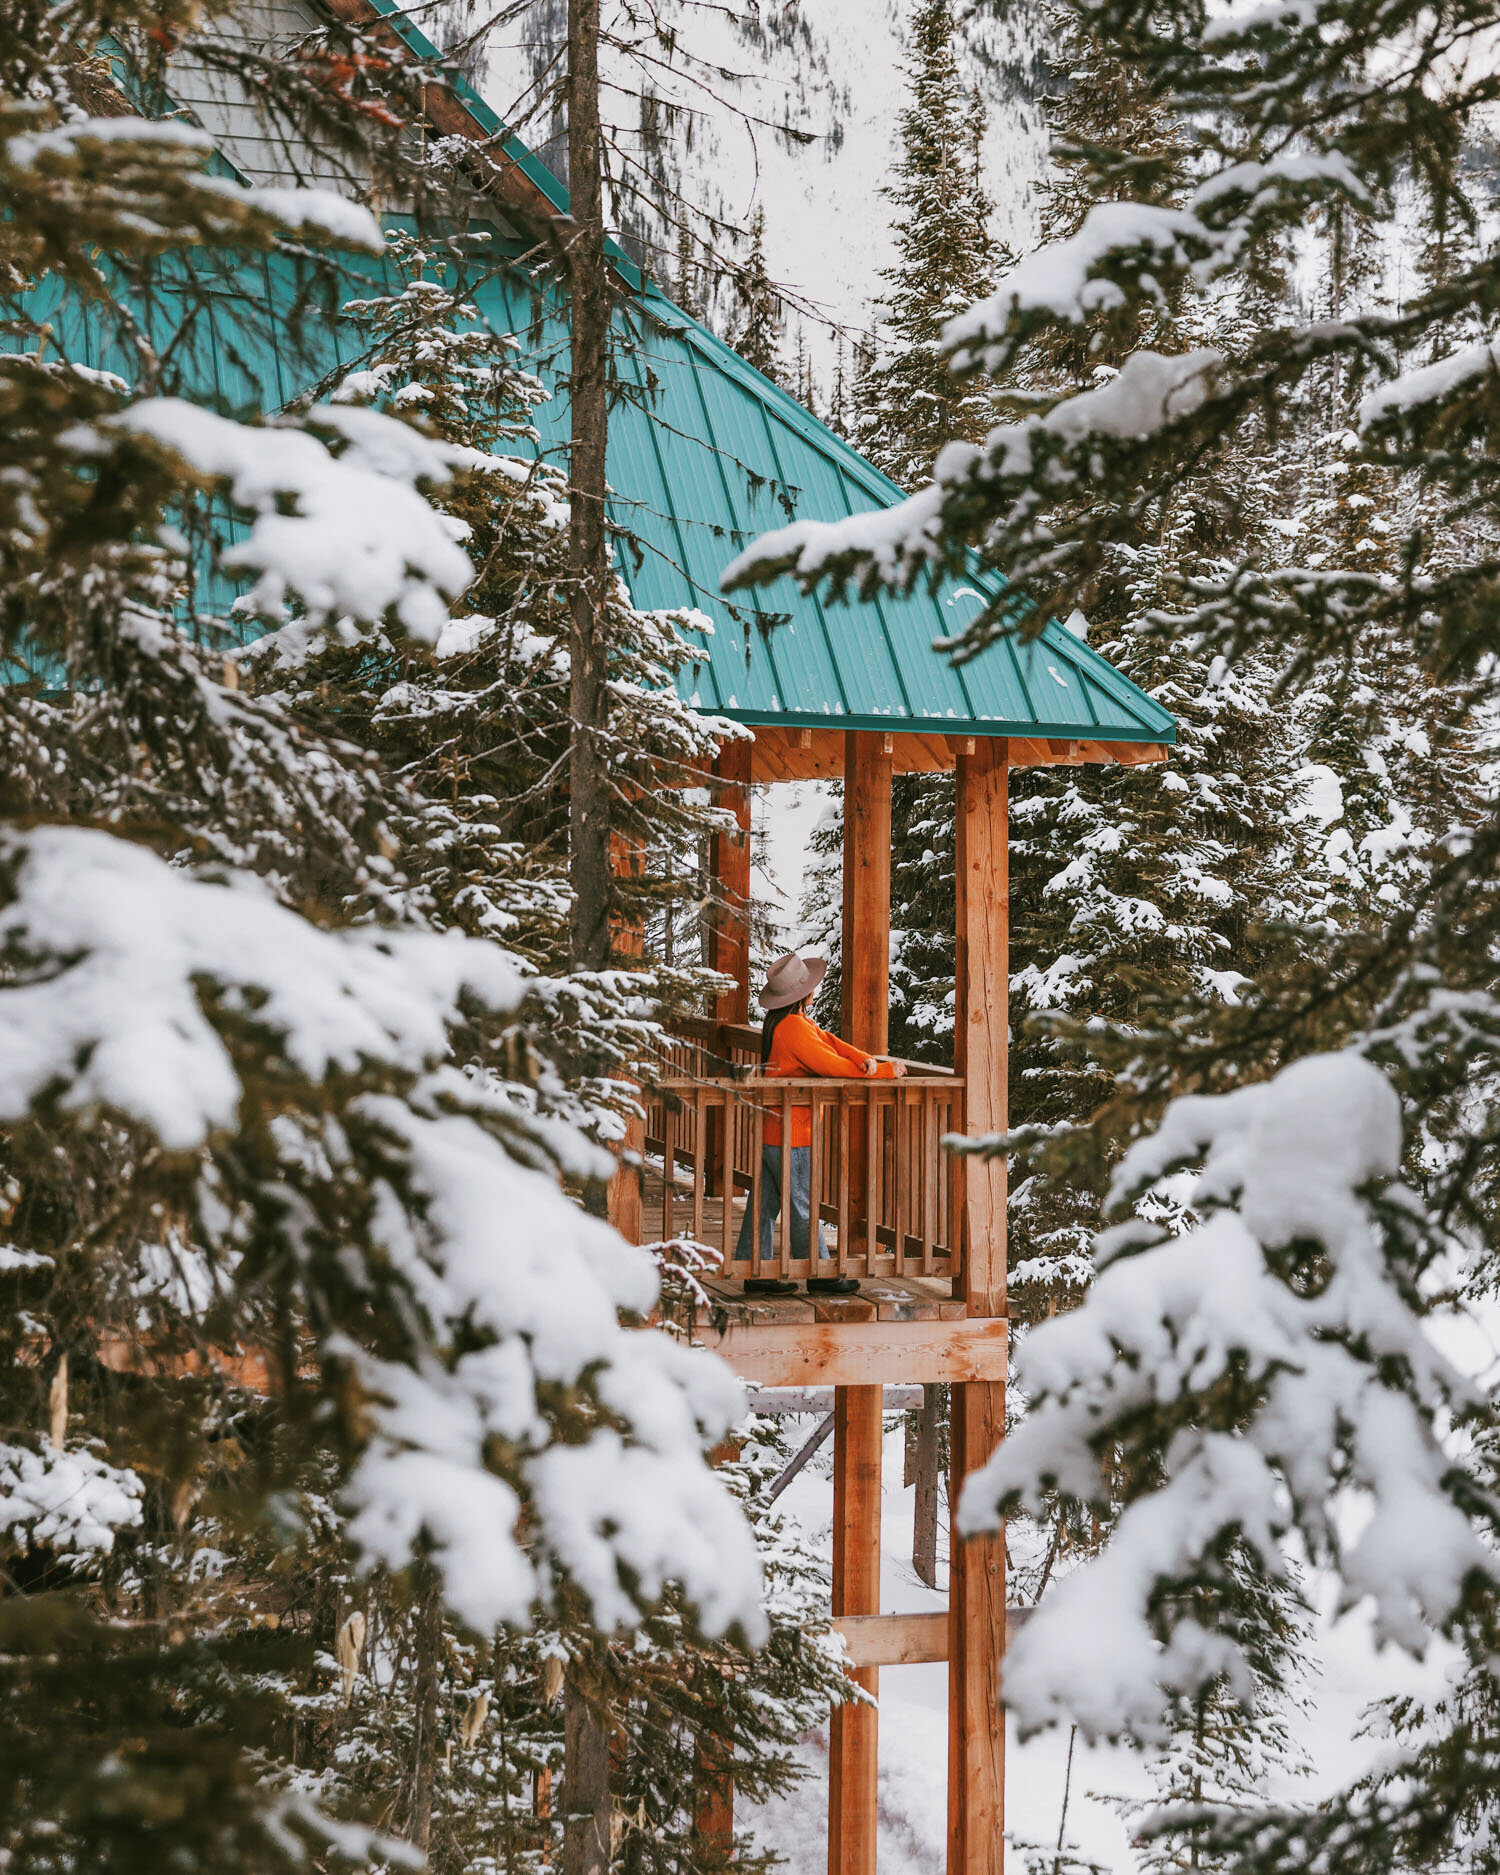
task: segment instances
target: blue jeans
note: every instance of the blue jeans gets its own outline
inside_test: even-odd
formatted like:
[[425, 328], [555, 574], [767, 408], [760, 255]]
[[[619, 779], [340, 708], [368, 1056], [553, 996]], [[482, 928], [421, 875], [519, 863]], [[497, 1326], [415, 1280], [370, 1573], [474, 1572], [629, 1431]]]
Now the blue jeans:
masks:
[[[791, 1255], [805, 1259], [809, 1253], [811, 1197], [810, 1190], [811, 1152], [809, 1147], [794, 1147], [790, 1149], [789, 1190], [791, 1213]], [[782, 1193], [782, 1147], [767, 1144], [763, 1149], [761, 1172], [760, 1239], [762, 1258], [769, 1262], [775, 1254], [775, 1224], [780, 1212]], [[751, 1236], [752, 1205], [748, 1201], [736, 1249], [736, 1260], [749, 1261], [752, 1255]], [[821, 1224], [818, 1228], [817, 1253], [820, 1257], [826, 1253]]]

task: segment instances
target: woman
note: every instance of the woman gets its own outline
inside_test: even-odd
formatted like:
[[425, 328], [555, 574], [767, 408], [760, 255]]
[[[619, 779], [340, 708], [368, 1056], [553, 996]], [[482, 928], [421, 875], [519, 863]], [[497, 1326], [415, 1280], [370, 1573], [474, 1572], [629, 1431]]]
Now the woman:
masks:
[[[828, 967], [825, 961], [787, 954], [772, 964], [757, 1002], [765, 1013], [761, 1044], [762, 1071], [768, 1076], [797, 1077], [815, 1076], [846, 1077], [858, 1075], [892, 1078], [904, 1075], [905, 1068], [862, 1052], [817, 1026], [805, 1012]], [[774, 1229], [782, 1202], [783, 1150], [790, 1151], [787, 1178], [791, 1215], [791, 1252], [794, 1257], [808, 1257], [812, 1202], [810, 1187], [812, 1106], [792, 1106], [790, 1114], [791, 1142], [783, 1142], [780, 1107], [768, 1110], [764, 1124], [760, 1211], [760, 1241], [763, 1261], [774, 1255]], [[844, 1294], [857, 1291], [858, 1283], [849, 1277], [811, 1277], [808, 1292]], [[747, 1294], [787, 1294], [795, 1291], [796, 1284], [777, 1278], [746, 1278]], [[751, 1206], [747, 1204], [736, 1251], [737, 1261], [751, 1260]], [[825, 1255], [820, 1223], [817, 1255]]]

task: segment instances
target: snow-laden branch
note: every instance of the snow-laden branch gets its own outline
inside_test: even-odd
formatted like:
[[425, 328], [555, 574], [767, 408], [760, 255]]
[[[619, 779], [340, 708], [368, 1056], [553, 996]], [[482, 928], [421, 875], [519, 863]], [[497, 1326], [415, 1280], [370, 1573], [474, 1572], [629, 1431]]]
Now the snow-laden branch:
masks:
[[142, 1522], [143, 1482], [132, 1470], [109, 1465], [89, 1450], [59, 1451], [45, 1443], [40, 1450], [0, 1443], [0, 1534], [23, 1551], [33, 1546], [67, 1557], [111, 1551], [117, 1530], [137, 1526]]
[[84, 218], [93, 233], [128, 237], [134, 247], [237, 239], [254, 246], [270, 246], [279, 233], [374, 254], [385, 252], [385, 241], [372, 211], [330, 188], [251, 185], [207, 168], [215, 153], [214, 141], [205, 131], [178, 121], [149, 119], [132, 114], [108, 117], [87, 116], [0, 138], [0, 164], [23, 231], [39, 216], [56, 217], [64, 208]]
[[213, 1000], [235, 1020], [277, 1036], [294, 1066], [311, 1080], [376, 1062], [414, 1074], [447, 1054], [447, 1025], [466, 994], [494, 1009], [510, 1008], [521, 996], [522, 973], [505, 952], [486, 942], [424, 931], [321, 930], [280, 904], [255, 879], [202, 883], [136, 845], [87, 828], [43, 827], [0, 833], [0, 985], [0, 1120], [18, 1121], [45, 1092], [67, 1110], [101, 1108], [146, 1125], [172, 1150], [187, 1150], [236, 1120], [241, 1088], [229, 1047], [205, 1004]]
[[[1002, 543], [1046, 559], [1055, 535], [1049, 513], [1062, 501], [1114, 497], [1132, 462], [1192, 440], [1194, 420], [1228, 378], [1228, 360], [1212, 349], [1167, 356], [1143, 349], [1130, 354], [1120, 372], [1021, 420], [998, 425], [979, 446], [951, 443], [937, 455], [931, 483], [897, 505], [831, 523], [799, 522], [765, 535], [732, 561], [721, 579], [725, 591], [763, 584], [790, 572], [808, 592], [826, 581], [836, 595], [852, 583], [867, 598], [883, 587], [909, 587], [925, 570], [956, 564], [968, 549]], [[1144, 301], [1168, 313], [1174, 291], [1186, 282], [1203, 292], [1239, 265], [1254, 241], [1304, 216], [1310, 203], [1335, 198], [1368, 207], [1370, 195], [1343, 154], [1327, 150], [1227, 165], [1203, 181], [1181, 207], [1110, 201], [1094, 207], [1076, 233], [1030, 254], [1004, 276], [993, 295], [948, 322], [942, 340], [955, 371], [1002, 373], [1023, 345], [1049, 327], [1131, 317]], [[969, 654], [996, 628], [991, 607], [963, 635]], [[1001, 562], [1025, 587], [1024, 566]]]
[[[489, 1344], [423, 1369], [377, 1360], [340, 1341], [331, 1351], [353, 1360], [374, 1404], [375, 1435], [351, 1482], [352, 1534], [370, 1557], [400, 1567], [421, 1530], [429, 1532], [452, 1606], [481, 1631], [503, 1621], [522, 1623], [559, 1569], [588, 1595], [596, 1623], [607, 1630], [630, 1620], [633, 1605], [623, 1581], [651, 1600], [670, 1578], [681, 1583], [709, 1632], [720, 1632], [736, 1621], [761, 1632], [759, 1563], [740, 1512], [700, 1456], [744, 1415], [743, 1388], [722, 1362], [656, 1332], [621, 1329], [617, 1311], [645, 1314], [657, 1300], [655, 1260], [567, 1200], [555, 1182], [510, 1160], [487, 1133], [464, 1116], [422, 1117], [400, 1101], [376, 1098], [362, 1103], [361, 1116], [399, 1140], [413, 1204], [380, 1203], [374, 1228], [376, 1246], [410, 1282], [430, 1316], [491, 1338]], [[580, 1444], [551, 1444], [542, 1393], [578, 1387], [592, 1371], [599, 1402], [616, 1421]], [[519, 1497], [507, 1482], [485, 1472], [482, 1457], [488, 1439], [525, 1453], [521, 1469], [538, 1518], [535, 1541], [518, 1542]]]
[[861, 587], [909, 584], [925, 566], [941, 565], [947, 552], [950, 507], [974, 485], [987, 493], [1011, 484], [1020, 498], [1035, 483], [1055, 496], [1071, 485], [1104, 476], [1100, 447], [1148, 440], [1168, 426], [1193, 417], [1211, 394], [1226, 362], [1219, 352], [1205, 347], [1175, 357], [1140, 351], [1103, 383], [1054, 405], [1051, 410], [993, 428], [983, 445], [951, 443], [938, 456], [932, 485], [887, 509], [870, 511], [832, 522], [798, 522], [763, 536], [728, 565], [721, 581], [726, 592], [790, 572], [808, 591], [825, 578], [858, 577]]
[[1075, 234], [1037, 249], [1005, 274], [991, 296], [949, 322], [942, 339], [956, 370], [1002, 370], [1008, 361], [1013, 337], [1042, 320], [1078, 324], [1142, 298], [1165, 305], [1167, 283], [1185, 274], [1203, 289], [1239, 262], [1255, 227], [1282, 217], [1306, 200], [1334, 195], [1368, 207], [1371, 197], [1346, 159], [1337, 152], [1281, 156], [1270, 161], [1232, 163], [1205, 180], [1180, 208], [1132, 202], [1105, 202], [1093, 208]]
[[[43, 827], [0, 833], [0, 1117], [18, 1121], [41, 1102], [128, 1118], [178, 1152], [209, 1145], [240, 1125], [246, 1078], [263, 1060], [250, 1040], [274, 1037], [279, 1098], [301, 1103], [311, 1131], [280, 1130], [288, 1206], [317, 1144], [335, 1179], [355, 1172], [370, 1196], [330, 1247], [310, 1214], [299, 1239], [311, 1290], [324, 1283], [316, 1259], [330, 1255], [360, 1293], [395, 1284], [406, 1341], [374, 1352], [342, 1328], [326, 1334], [320, 1358], [353, 1370], [364, 1396], [362, 1451], [348, 1488], [352, 1537], [367, 1559], [397, 1568], [429, 1549], [452, 1608], [481, 1631], [527, 1618], [565, 1576], [585, 1593], [605, 1630], [625, 1622], [671, 1580], [680, 1583], [707, 1631], [763, 1632], [758, 1554], [733, 1498], [702, 1457], [744, 1413], [740, 1384], [716, 1358], [620, 1320], [649, 1315], [659, 1295], [655, 1261], [564, 1195], [545, 1134], [491, 1077], [456, 1073], [449, 1038], [468, 1006], [503, 1012], [516, 1006], [527, 980], [513, 958], [489, 941], [419, 930], [321, 930], [280, 904], [258, 880], [202, 881], [96, 829]], [[129, 1517], [118, 1498], [129, 1480], [76, 1453], [77, 1515], [95, 1532]], [[57, 1460], [20, 1454], [27, 1518], [65, 1514]], [[373, 1091], [340, 1095], [341, 1078], [358, 1077]], [[0, 1519], [9, 1511], [10, 1474], [0, 1472]], [[88, 1507], [109, 1486], [108, 1520]]]
[[[1393, 1183], [1402, 1151], [1399, 1101], [1382, 1075], [1360, 1056], [1304, 1059], [1261, 1086], [1172, 1103], [1158, 1132], [1125, 1155], [1110, 1194], [1119, 1201], [1191, 1161], [1202, 1163], [1190, 1202], [1203, 1221], [1169, 1241], [1137, 1222], [1103, 1233], [1097, 1246], [1103, 1270], [1079, 1310], [1034, 1329], [1019, 1353], [1018, 1375], [1032, 1402], [1028, 1418], [965, 1489], [958, 1519], [964, 1533], [991, 1528], [1011, 1506], [1040, 1511], [1050, 1490], [1095, 1506], [1110, 1501], [1116, 1450], [1159, 1421], [1166, 1457], [1160, 1478], [1138, 1480], [1104, 1553], [1053, 1588], [1007, 1657], [1006, 1696], [1027, 1728], [1070, 1719], [1091, 1735], [1158, 1735], [1170, 1694], [1194, 1694], [1221, 1675], [1244, 1682], [1249, 1664], [1231, 1623], [1211, 1632], [1195, 1619], [1195, 1594], [1223, 1588], [1227, 1546], [1243, 1541], [1268, 1577], [1282, 1574], [1280, 1539], [1295, 1527], [1312, 1555], [1338, 1571], [1345, 1605], [1372, 1600], [1378, 1635], [1416, 1652], [1452, 1618], [1470, 1581], [1500, 1573], [1482, 1533], [1500, 1514], [1441, 1441], [1452, 1414], [1477, 1402], [1473, 1387], [1439, 1352], [1411, 1303], [1419, 1228], [1411, 1195]], [[1351, 1497], [1368, 1508], [1351, 1519]]]
[[1446, 404], [1456, 393], [1485, 378], [1493, 381], [1500, 368], [1500, 339], [1488, 339], [1469, 344], [1446, 357], [1403, 374], [1377, 387], [1360, 401], [1358, 419], [1361, 432], [1369, 432], [1395, 418], [1428, 411], [1433, 406]]
[[110, 420], [108, 427], [150, 437], [176, 454], [254, 517], [247, 537], [220, 552], [225, 572], [257, 576], [243, 604], [258, 615], [282, 623], [289, 599], [298, 599], [312, 624], [341, 617], [377, 623], [391, 614], [412, 637], [434, 644], [449, 620], [449, 604], [471, 584], [472, 568], [453, 523], [430, 506], [419, 490], [448, 482], [455, 470], [494, 467], [497, 459], [429, 437], [393, 417], [349, 405], [321, 405], [300, 424], [242, 425], [179, 399], [147, 399]]

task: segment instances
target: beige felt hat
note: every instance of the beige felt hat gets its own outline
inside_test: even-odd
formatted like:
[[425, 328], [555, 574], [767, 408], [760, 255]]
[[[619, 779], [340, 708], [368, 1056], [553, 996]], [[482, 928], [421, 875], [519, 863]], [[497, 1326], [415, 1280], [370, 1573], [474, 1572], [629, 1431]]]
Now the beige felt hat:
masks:
[[757, 999], [759, 1006], [767, 1011], [796, 1004], [811, 994], [823, 980], [828, 968], [826, 960], [814, 958], [803, 958], [793, 953], [781, 956], [769, 967], [765, 985]]

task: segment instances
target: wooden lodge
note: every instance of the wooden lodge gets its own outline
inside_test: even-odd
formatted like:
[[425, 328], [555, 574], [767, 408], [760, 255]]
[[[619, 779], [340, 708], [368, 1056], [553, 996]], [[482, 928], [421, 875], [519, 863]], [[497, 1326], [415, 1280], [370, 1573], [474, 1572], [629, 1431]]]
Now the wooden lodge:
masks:
[[[613, 244], [620, 374], [640, 389], [611, 412], [609, 481], [635, 549], [619, 566], [639, 607], [697, 609], [712, 625], [701, 667], [680, 679], [689, 700], [753, 732], [724, 746], [714, 782], [739, 831], [715, 839], [712, 864], [726, 909], [713, 935], [713, 962], [733, 983], [709, 1018], [684, 1030], [664, 1063], [612, 1193], [613, 1216], [636, 1241], [687, 1236], [732, 1253], [740, 1219], [760, 1206], [760, 1140], [768, 1112], [795, 1103], [814, 1107], [813, 1186], [829, 1255], [816, 1263], [793, 1256], [783, 1205], [770, 1273], [856, 1275], [858, 1295], [746, 1300], [736, 1278], [719, 1276], [698, 1334], [753, 1384], [834, 1389], [833, 1609], [861, 1684], [875, 1693], [882, 1664], [946, 1656], [950, 1680], [949, 1875], [997, 1875], [1003, 1865], [1004, 1735], [1000, 1673], [1007, 1624], [1003, 1539], [954, 1545], [946, 1635], [927, 1617], [888, 1617], [879, 1606], [882, 1386], [898, 1382], [951, 1385], [951, 1498], [1004, 1434], [1007, 1347], [1004, 1161], [955, 1159], [943, 1136], [995, 1134], [1007, 1121], [1008, 788], [1015, 767], [1161, 760], [1176, 731], [1169, 714], [1056, 622], [957, 667], [934, 651], [992, 591], [988, 574], [849, 606], [829, 605], [783, 580], [745, 604], [720, 595], [721, 568], [748, 541], [792, 516], [829, 520], [899, 500], [902, 491], [667, 296]], [[822, 776], [844, 781], [842, 1035], [869, 1053], [887, 1052], [892, 775], [919, 770], [957, 772], [956, 1051], [951, 1073], [924, 1067], [897, 1081], [766, 1082], [759, 1074], [746, 940], [751, 787]], [[538, 450], [554, 455], [567, 443], [566, 301], [530, 267], [538, 230], [568, 214], [566, 191], [392, 0], [244, 0], [235, 22], [277, 56], [299, 58], [328, 15], [373, 26], [394, 55], [421, 65], [428, 130], [472, 145], [493, 215], [480, 225], [492, 263], [472, 284], [474, 302], [498, 335], [526, 335], [527, 359], [553, 393], [538, 414]], [[207, 326], [185, 335], [178, 354], [230, 408], [280, 409], [307, 388], [265, 335], [282, 319], [303, 321], [331, 373], [360, 358], [361, 333], [334, 305], [322, 326], [292, 296], [292, 279], [253, 259], [213, 297]], [[252, 181], [326, 181], [225, 77], [178, 61], [166, 103], [210, 132], [227, 173]], [[829, 1797], [829, 1875], [875, 1875], [878, 1712], [862, 1703], [834, 1714]], [[69, 356], [105, 368], [129, 369], [79, 307], [58, 306]], [[703, 1828], [722, 1845], [733, 1822], [727, 1785], [704, 1812]], [[351, 262], [385, 291], [380, 262]]]

